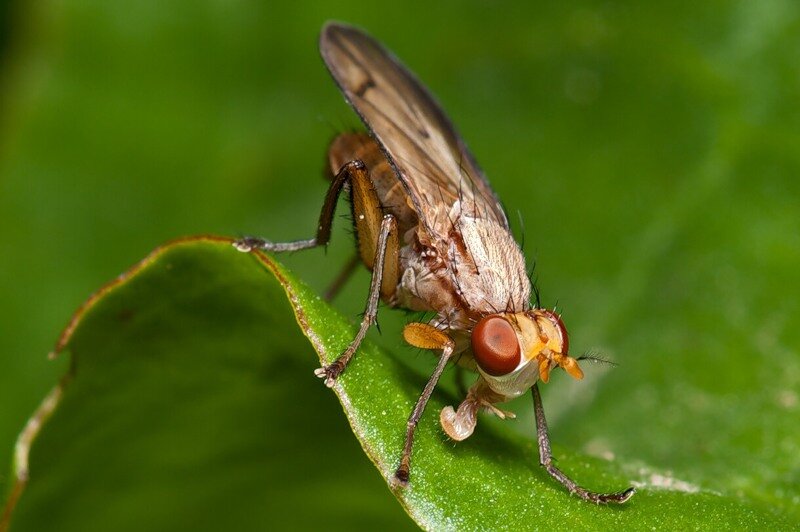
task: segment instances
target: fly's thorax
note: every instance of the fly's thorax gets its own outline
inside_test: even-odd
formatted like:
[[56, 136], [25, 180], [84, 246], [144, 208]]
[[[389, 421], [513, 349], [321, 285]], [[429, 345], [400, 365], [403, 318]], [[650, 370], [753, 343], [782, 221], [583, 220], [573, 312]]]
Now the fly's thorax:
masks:
[[452, 223], [448, 236], [447, 253], [452, 282], [457, 288], [467, 307], [477, 314], [484, 315], [491, 312], [520, 312], [529, 309], [531, 286], [522, 252], [509, 231], [491, 219], [478, 216], [469, 207], [458, 202], [453, 206], [448, 218]]
[[568, 355], [569, 342], [566, 329], [560, 317], [555, 312], [544, 309], [535, 309], [523, 312], [490, 314], [480, 319], [473, 329], [471, 336], [472, 351], [479, 372], [493, 391], [510, 399], [527, 391], [538, 379], [547, 382], [551, 368], [561, 367], [576, 379], [582, 378], [583, 374], [576, 360]]
[[463, 302], [459, 297], [457, 291], [450, 281], [450, 276], [447, 270], [445, 262], [436, 248], [424, 245], [415, 238], [401, 248], [399, 259], [401, 272], [399, 284], [397, 288], [396, 306], [416, 311], [434, 311], [443, 322], [463, 322], [463, 327], [469, 326], [469, 320], [465, 317], [459, 318], [463, 307]]
[[526, 270], [524, 256], [508, 230], [491, 217], [485, 217], [479, 207], [472, 202], [459, 200], [452, 204], [438, 203], [431, 200], [426, 205], [425, 218], [430, 222], [425, 226], [421, 224], [405, 234], [404, 245], [400, 253], [401, 280], [396, 301], [396, 305], [416, 310], [433, 310], [454, 329], [470, 330], [478, 318], [493, 312], [522, 312], [529, 309], [531, 286]]

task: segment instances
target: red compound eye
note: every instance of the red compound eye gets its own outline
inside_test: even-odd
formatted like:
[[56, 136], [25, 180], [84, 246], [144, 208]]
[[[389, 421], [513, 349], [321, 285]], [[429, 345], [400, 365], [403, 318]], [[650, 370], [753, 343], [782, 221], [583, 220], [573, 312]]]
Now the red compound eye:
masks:
[[486, 317], [479, 321], [473, 330], [471, 340], [474, 356], [481, 369], [486, 373], [493, 376], [499, 376], [507, 374], [516, 369], [520, 361], [520, 348], [517, 336], [511, 324], [500, 316], [495, 315]]

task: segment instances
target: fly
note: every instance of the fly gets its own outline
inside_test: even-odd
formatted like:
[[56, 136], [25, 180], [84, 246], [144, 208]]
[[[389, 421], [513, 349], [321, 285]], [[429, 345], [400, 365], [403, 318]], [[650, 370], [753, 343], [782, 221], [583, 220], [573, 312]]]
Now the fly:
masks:
[[372, 273], [364, 315], [357, 334], [338, 359], [314, 372], [331, 388], [347, 367], [375, 319], [380, 299], [389, 306], [434, 313], [432, 321], [408, 323], [402, 333], [407, 344], [439, 353], [439, 360], [408, 419], [405, 442], [393, 480], [402, 487], [409, 481], [414, 433], [427, 403], [448, 362], [456, 358], [458, 364], [479, 374], [458, 408], [446, 407], [440, 413], [441, 428], [453, 439], [461, 442], [473, 433], [480, 409], [504, 417], [514, 416], [495, 406], [531, 390], [533, 398], [541, 466], [572, 493], [594, 503], [624, 503], [634, 494], [634, 487], [615, 493], [595, 493], [580, 486], [554, 465], [537, 381], [547, 382], [551, 371], [559, 367], [578, 380], [584, 376], [577, 360], [569, 355], [568, 333], [558, 313], [531, 305], [532, 289], [521, 250], [511, 235], [506, 214], [472, 155], [434, 98], [400, 62], [378, 42], [358, 28], [332, 21], [324, 25], [320, 39], [321, 56], [343, 95], [368, 128], [370, 134], [347, 132], [335, 137], [327, 152], [333, 177], [322, 207], [315, 238], [278, 244], [258, 238], [245, 238], [234, 243], [238, 250], [293, 251], [328, 245], [337, 198], [343, 189], [349, 191], [360, 259]]

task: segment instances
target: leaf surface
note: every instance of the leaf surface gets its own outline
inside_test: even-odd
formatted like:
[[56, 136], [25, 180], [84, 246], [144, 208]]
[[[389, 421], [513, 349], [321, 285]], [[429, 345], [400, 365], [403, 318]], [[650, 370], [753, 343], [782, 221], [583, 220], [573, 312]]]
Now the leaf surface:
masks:
[[[332, 394], [313, 375], [313, 349], [329, 362], [348, 344], [354, 332], [353, 320], [343, 317], [270, 257], [236, 252], [228, 240], [202, 237], [175, 242], [157, 250], [129, 272], [99, 291], [75, 316], [59, 346], [73, 362], [58, 405], [33, 442], [28, 470], [18, 454], [15, 474], [30, 477], [14, 511], [11, 530], [194, 529], [257, 528], [269, 523], [282, 527], [409, 527], [381, 478], [388, 479], [397, 466], [407, 417], [427, 378], [404, 362], [408, 354], [383, 352], [368, 340], [335, 388], [351, 428], [380, 475], [368, 471]], [[624, 507], [596, 507], [570, 496], [539, 467], [532, 418], [524, 416], [513, 422], [528, 431], [515, 431], [483, 419], [472, 438], [454, 445], [438, 427], [438, 410], [459, 400], [443, 389], [434, 394], [418, 430], [409, 487], [393, 492], [414, 520], [427, 529], [530, 528], [565, 529], [607, 527], [731, 528], [745, 525], [776, 529], [797, 525], [766, 501], [732, 491], [691, 484], [651, 470], [633, 454], [614, 461], [589, 458], [555, 445], [559, 465], [587, 487], [611, 491], [637, 481], [641, 489]], [[653, 440], [681, 435], [652, 434]]]

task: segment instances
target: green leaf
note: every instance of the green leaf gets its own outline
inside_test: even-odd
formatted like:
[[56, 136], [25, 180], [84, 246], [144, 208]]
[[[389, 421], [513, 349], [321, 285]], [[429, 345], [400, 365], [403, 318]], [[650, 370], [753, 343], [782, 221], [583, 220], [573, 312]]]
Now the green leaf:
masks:
[[[313, 376], [313, 351], [295, 322], [286, 294], [274, 275], [254, 256], [238, 253], [227, 241], [203, 240], [181, 242], [157, 250], [135, 268], [100, 291], [79, 312], [65, 334], [62, 356], [71, 356], [73, 369], [57, 408], [31, 448], [29, 481], [13, 514], [11, 530], [263, 530], [270, 522], [278, 528], [398, 528], [409, 522], [359, 449], [331, 393]], [[293, 281], [286, 288], [308, 293]]]
[[[236, 252], [225, 239], [197, 238], [161, 247], [128, 273], [97, 292], [77, 314], [58, 347], [71, 355], [72, 371], [32, 420], [41, 422], [55, 401], [59, 404], [33, 441], [29, 462], [18, 452], [14, 475], [30, 478], [13, 510], [11, 530], [215, 529], [336, 527], [395, 527], [411, 524], [399, 512], [385, 483], [397, 465], [407, 416], [427, 377], [405, 364], [407, 354], [383, 352], [367, 341], [335, 388], [353, 432], [380, 474], [369, 473], [330, 392], [313, 375], [312, 345], [322, 360], [331, 361], [353, 337], [354, 326], [271, 258]], [[585, 457], [555, 445], [560, 466], [588, 488], [613, 491], [636, 481], [640, 491], [624, 507], [597, 507], [570, 496], [540, 469], [530, 416], [501, 424], [482, 419], [473, 437], [455, 445], [438, 428], [438, 410], [459, 399], [440, 389], [433, 397], [419, 427], [409, 487], [393, 492], [415, 522], [427, 529], [530, 528], [564, 529], [587, 528], [791, 528], [798, 525], [770, 503], [731, 487], [689, 483], [650, 468], [633, 454], [613, 461]], [[631, 437], [657, 443], [631, 426]], [[35, 435], [35, 423], [22, 436], [23, 445]], [[508, 429], [509, 422], [519, 425], [527, 435]]]

